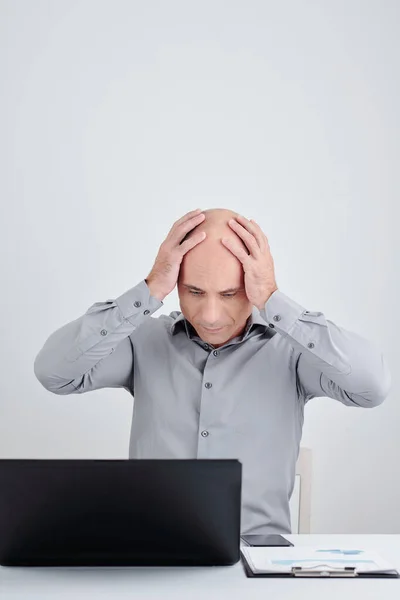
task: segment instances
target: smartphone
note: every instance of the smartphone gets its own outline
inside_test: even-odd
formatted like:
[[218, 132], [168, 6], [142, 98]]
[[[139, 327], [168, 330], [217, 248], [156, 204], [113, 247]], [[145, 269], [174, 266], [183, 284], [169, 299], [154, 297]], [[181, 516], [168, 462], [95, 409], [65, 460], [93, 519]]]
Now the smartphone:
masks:
[[252, 546], [291, 546], [295, 545], [282, 536], [278, 534], [250, 534], [248, 535], [241, 535], [241, 539], [249, 545]]

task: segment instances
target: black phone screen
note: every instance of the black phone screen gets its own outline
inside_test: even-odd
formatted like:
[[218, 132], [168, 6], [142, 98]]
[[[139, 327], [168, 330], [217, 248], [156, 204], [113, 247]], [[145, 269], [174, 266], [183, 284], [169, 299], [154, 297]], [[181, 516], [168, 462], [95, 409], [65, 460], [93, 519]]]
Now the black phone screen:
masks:
[[282, 536], [278, 534], [250, 534], [248, 535], [241, 535], [241, 539], [243, 540], [251, 546], [293, 546], [293, 544]]

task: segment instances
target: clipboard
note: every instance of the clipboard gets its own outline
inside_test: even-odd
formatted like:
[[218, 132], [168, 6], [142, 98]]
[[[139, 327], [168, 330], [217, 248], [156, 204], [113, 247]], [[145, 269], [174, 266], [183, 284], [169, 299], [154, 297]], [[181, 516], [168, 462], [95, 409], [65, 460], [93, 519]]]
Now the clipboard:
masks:
[[254, 572], [250, 566], [245, 555], [241, 549], [241, 560], [246, 576], [250, 578], [318, 578], [322, 579], [331, 578], [348, 578], [353, 579], [364, 578], [400, 578], [400, 573], [395, 569], [390, 571], [374, 572], [363, 572], [357, 571], [357, 568], [353, 566], [339, 567], [338, 568], [330, 566], [325, 569], [317, 569], [310, 567], [292, 566], [290, 570], [286, 572]]

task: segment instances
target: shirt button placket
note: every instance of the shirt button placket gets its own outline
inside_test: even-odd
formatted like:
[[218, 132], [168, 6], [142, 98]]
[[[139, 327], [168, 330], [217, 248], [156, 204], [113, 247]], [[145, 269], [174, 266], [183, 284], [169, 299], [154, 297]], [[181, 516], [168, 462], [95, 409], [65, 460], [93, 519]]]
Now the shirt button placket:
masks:
[[[201, 435], [202, 438], [207, 438], [210, 434], [208, 430], [202, 430], [200, 435]], [[204, 386], [207, 390], [208, 389], [212, 388], [212, 383], [210, 382], [205, 382]], [[203, 457], [201, 449], [199, 447], [200, 456], [199, 455], [197, 456], [202, 458], [206, 456], [206, 453]], [[204, 451], [206, 451], [205, 448]]]

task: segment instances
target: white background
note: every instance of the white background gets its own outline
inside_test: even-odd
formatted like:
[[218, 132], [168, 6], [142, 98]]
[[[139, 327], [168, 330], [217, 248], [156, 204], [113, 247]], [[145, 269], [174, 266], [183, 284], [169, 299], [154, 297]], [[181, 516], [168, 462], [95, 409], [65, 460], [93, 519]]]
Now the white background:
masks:
[[[258, 221], [270, 242], [279, 288], [307, 309], [322, 311], [327, 318], [378, 343], [387, 358], [393, 379], [392, 391], [383, 405], [372, 410], [349, 408], [332, 399], [313, 399], [306, 407], [303, 445], [313, 449], [314, 461], [311, 532], [400, 533], [399, 350], [399, 282], [398, 203], [400, 49], [398, 39], [399, 3], [394, 0], [281, 1], [229, 0], [170, 1], [0, 1], [0, 94], [1, 304], [0, 457], [127, 458], [133, 399], [125, 390], [104, 389], [81, 396], [56, 396], [42, 388], [33, 373], [33, 359], [51, 332], [84, 313], [94, 303], [118, 296], [148, 275], [159, 247], [174, 221], [192, 208], [228, 207]], [[180, 308], [176, 288], [153, 318]]]

